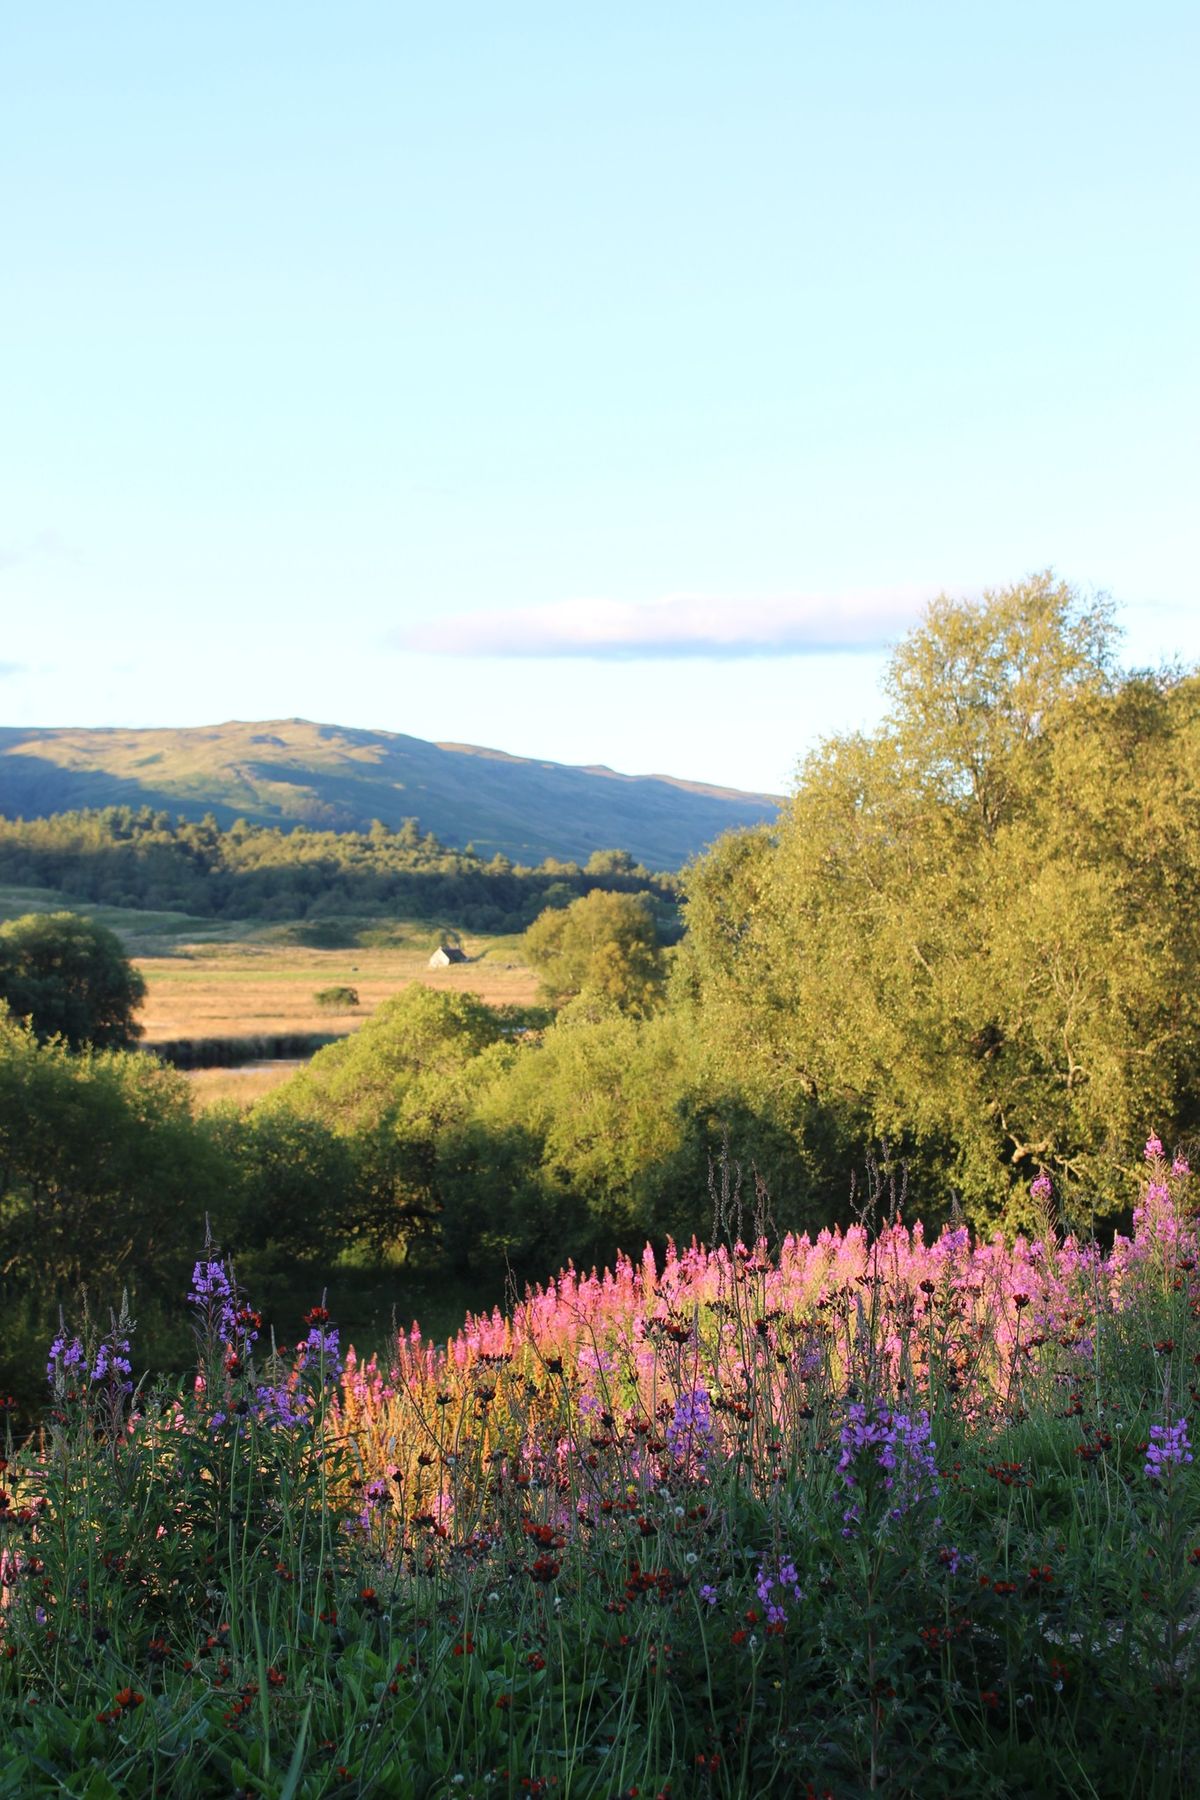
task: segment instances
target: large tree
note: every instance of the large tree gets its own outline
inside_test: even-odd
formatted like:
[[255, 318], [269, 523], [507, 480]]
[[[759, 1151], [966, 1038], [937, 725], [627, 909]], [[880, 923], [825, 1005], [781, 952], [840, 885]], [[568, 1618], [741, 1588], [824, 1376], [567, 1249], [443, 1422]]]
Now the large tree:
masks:
[[26, 915], [0, 926], [0, 997], [16, 1017], [29, 1020], [40, 1041], [59, 1036], [75, 1051], [88, 1044], [98, 1049], [117, 1049], [131, 1046], [143, 1031], [133, 1015], [145, 996], [145, 982], [128, 960], [116, 935], [87, 918], [68, 912]]
[[661, 996], [664, 973], [664, 957], [650, 904], [643, 896], [593, 890], [563, 910], [547, 909], [532, 924], [524, 937], [526, 956], [540, 978], [542, 996], [557, 1004], [585, 995], [610, 1002], [627, 1012], [642, 1016], [652, 1011]]
[[118, 1299], [122, 1281], [159, 1294], [186, 1274], [188, 1252], [203, 1241], [206, 1213], [220, 1232], [228, 1224], [230, 1172], [207, 1137], [194, 1127], [187, 1078], [143, 1053], [86, 1050], [73, 1054], [60, 1038], [46, 1044], [0, 1006], [0, 1275], [40, 1301], [61, 1301], [86, 1282], [105, 1303]]
[[1195, 676], [1119, 676], [1109, 611], [1044, 576], [972, 603], [941, 600], [896, 652], [886, 684], [892, 707], [877, 733], [832, 739], [809, 759], [776, 834], [726, 840], [690, 876], [690, 967], [710, 1024], [753, 1088], [783, 1109], [803, 1092], [921, 1157], [980, 1219], [1017, 1216], [1030, 1179], [1045, 1167], [1070, 1205], [1117, 1209], [1128, 1193], [1119, 1165], [1149, 1128], [1186, 1133], [1200, 1122], [1200, 929], [1193, 897], [1200, 879], [1200, 683]]

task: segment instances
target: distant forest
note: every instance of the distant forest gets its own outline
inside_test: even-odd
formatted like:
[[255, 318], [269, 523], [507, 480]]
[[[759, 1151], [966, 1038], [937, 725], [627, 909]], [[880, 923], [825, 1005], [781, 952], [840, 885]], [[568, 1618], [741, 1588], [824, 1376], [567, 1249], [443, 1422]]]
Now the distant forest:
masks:
[[335, 941], [348, 918], [450, 919], [467, 930], [501, 933], [524, 930], [545, 908], [562, 906], [595, 889], [648, 895], [661, 933], [668, 942], [678, 934], [678, 878], [648, 870], [622, 849], [595, 851], [585, 865], [548, 858], [535, 868], [524, 867], [499, 854], [485, 861], [471, 849], [450, 849], [410, 818], [394, 830], [376, 821], [368, 832], [268, 828], [239, 820], [223, 830], [211, 815], [194, 822], [149, 808], [110, 807], [25, 820], [0, 819], [0, 882], [14, 886], [47, 887], [99, 905], [178, 912], [206, 918], [304, 921], [308, 942]]

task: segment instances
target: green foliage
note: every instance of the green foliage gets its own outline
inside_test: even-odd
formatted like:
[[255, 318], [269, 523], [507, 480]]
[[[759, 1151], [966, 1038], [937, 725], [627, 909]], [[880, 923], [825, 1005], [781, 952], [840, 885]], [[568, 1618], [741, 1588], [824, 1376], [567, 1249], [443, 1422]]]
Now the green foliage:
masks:
[[[0, 1011], [0, 1267], [10, 1308], [30, 1295], [38, 1318], [45, 1320], [86, 1285], [113, 1297], [129, 1282], [147, 1299], [170, 1291], [182, 1277], [189, 1248], [203, 1232], [206, 1212], [223, 1225], [231, 1203], [227, 1166], [192, 1123], [187, 1080], [140, 1052], [89, 1051], [72, 1056], [60, 1040], [41, 1045], [32, 1030]], [[12, 1344], [6, 1341], [0, 1360], [4, 1380], [19, 1385]]]
[[326, 1047], [264, 1103], [334, 1123], [341, 1129], [385, 1124], [438, 1109], [437, 1096], [446, 1084], [453, 1085], [478, 1052], [504, 1035], [505, 1018], [473, 994], [445, 993], [414, 984], [383, 1003], [357, 1032]]
[[29, 1019], [40, 1040], [60, 1036], [75, 1049], [89, 1043], [98, 1049], [119, 1049], [130, 1045], [142, 1032], [133, 1015], [145, 996], [145, 983], [124, 954], [119, 939], [106, 928], [70, 912], [30, 913], [0, 926], [0, 998], [17, 1017]]
[[645, 1020], [582, 999], [564, 1008], [552, 1027], [484, 1054], [470, 1105], [440, 1136], [437, 1147], [441, 1243], [454, 1266], [481, 1271], [507, 1261], [520, 1279], [542, 1280], [546, 1268], [570, 1259], [583, 1266], [612, 1259], [618, 1248], [642, 1236], [684, 1241], [712, 1230], [711, 1168], [727, 1152], [741, 1165], [747, 1190], [769, 1190], [774, 1221], [783, 1230], [820, 1228], [845, 1194], [851, 1150], [841, 1141], [821, 1137], [825, 1119], [818, 1109], [802, 1109], [786, 1124], [748, 1103], [734, 1079], [711, 1066], [695, 1019], [682, 1008], [664, 1009]]
[[512, 1026], [506, 1015], [470, 994], [444, 993], [414, 985], [383, 1004], [357, 1033], [323, 1049], [295, 1077], [261, 1103], [255, 1116], [294, 1117], [318, 1124], [346, 1139], [356, 1168], [355, 1202], [348, 1211], [358, 1233], [380, 1247], [431, 1232], [442, 1209], [437, 1148], [440, 1135], [465, 1117], [473, 1093], [483, 1080], [481, 1052], [500, 1043]]
[[526, 958], [541, 978], [541, 993], [554, 1004], [588, 995], [641, 1017], [651, 1012], [661, 997], [664, 975], [664, 959], [650, 904], [642, 896], [595, 891], [572, 903], [565, 911], [547, 909], [529, 928], [524, 941]]
[[1044, 576], [971, 607], [943, 600], [896, 653], [887, 684], [893, 710], [875, 735], [834, 739], [810, 758], [778, 829], [725, 840], [689, 874], [687, 951], [679, 974], [725, 1058], [736, 1059], [748, 1089], [786, 1111], [799, 1093], [839, 1109], [864, 1132], [904, 1148], [981, 1221], [1009, 1215], [1040, 1168], [1053, 1170], [1069, 1207], [1074, 1192], [1112, 1213], [1130, 1199], [1119, 1150], [1155, 1120], [1178, 1136], [1200, 1125], [1200, 931], [1188, 895], [1200, 880], [1200, 684], [1195, 676], [1114, 676], [1107, 608], [1081, 605], [1068, 590]]
[[333, 1012], [340, 1012], [357, 1008], [359, 1001], [358, 990], [350, 986], [337, 985], [318, 990], [314, 995], [314, 1003], [322, 1010]]
[[376, 822], [368, 832], [338, 831], [306, 826], [285, 830], [238, 821], [223, 830], [212, 817], [197, 823], [144, 808], [116, 807], [0, 822], [0, 884], [57, 890], [98, 908], [177, 909], [200, 918], [287, 920], [293, 939], [319, 949], [348, 947], [396, 916], [455, 924], [467, 930], [520, 932], [549, 904], [563, 904], [594, 889], [650, 892], [668, 929], [674, 921], [678, 881], [670, 874], [652, 874], [625, 851], [602, 852], [594, 870], [550, 858], [538, 869], [449, 847], [408, 819], [394, 832]]
[[226, 1240], [240, 1252], [270, 1249], [282, 1260], [329, 1265], [354, 1234], [353, 1220], [364, 1203], [356, 1161], [343, 1137], [321, 1121], [281, 1109], [257, 1108], [247, 1114], [234, 1107], [214, 1109], [197, 1122], [197, 1130], [220, 1154], [228, 1171], [229, 1191], [237, 1200], [225, 1232]]

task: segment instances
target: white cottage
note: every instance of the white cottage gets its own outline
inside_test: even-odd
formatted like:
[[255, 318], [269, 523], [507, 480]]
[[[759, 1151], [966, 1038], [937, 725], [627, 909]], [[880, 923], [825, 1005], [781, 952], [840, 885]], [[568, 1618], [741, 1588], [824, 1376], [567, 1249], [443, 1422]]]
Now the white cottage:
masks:
[[443, 944], [436, 949], [429, 960], [428, 966], [431, 970], [441, 968], [454, 964], [466, 963], [468, 959], [464, 951], [456, 946]]

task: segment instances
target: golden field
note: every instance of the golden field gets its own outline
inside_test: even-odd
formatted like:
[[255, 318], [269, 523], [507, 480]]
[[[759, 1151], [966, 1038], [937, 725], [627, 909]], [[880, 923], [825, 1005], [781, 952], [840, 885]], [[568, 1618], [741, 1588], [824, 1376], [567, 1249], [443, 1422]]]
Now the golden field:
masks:
[[[475, 992], [491, 1004], [529, 1004], [534, 998], [537, 982], [509, 941], [463, 938], [469, 962], [434, 971], [426, 966], [436, 940], [416, 946], [325, 950], [253, 940], [180, 944], [170, 955], [136, 956], [135, 961], [147, 984], [147, 998], [139, 1014], [147, 1047], [175, 1039], [345, 1032], [356, 1029], [383, 1001], [415, 982], [442, 990]], [[360, 996], [358, 1008], [331, 1013], [315, 1005], [316, 992], [334, 986], [352, 986]]]

